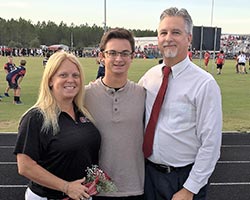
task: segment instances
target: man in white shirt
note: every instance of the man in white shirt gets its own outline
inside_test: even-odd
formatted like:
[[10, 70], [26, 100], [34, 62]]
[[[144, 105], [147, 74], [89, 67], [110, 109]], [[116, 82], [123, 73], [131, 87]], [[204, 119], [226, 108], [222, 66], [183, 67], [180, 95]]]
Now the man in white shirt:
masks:
[[217, 161], [220, 155], [220, 150], [222, 133], [222, 118], [221, 95], [220, 90], [216, 82], [212, 76], [189, 60], [187, 52], [192, 40], [192, 33], [193, 23], [191, 18], [186, 9], [168, 8], [161, 14], [158, 32], [158, 45], [163, 57], [163, 63], [153, 67], [140, 79], [139, 84], [143, 86], [147, 91], [146, 98], [146, 125], [147, 125], [156, 96], [162, 81], [162, 69], [165, 65], [171, 67], [171, 71], [168, 81], [168, 86], [158, 119], [153, 142], [153, 151], [146, 161], [145, 192], [145, 200], [205, 200], [208, 180], [214, 170]]

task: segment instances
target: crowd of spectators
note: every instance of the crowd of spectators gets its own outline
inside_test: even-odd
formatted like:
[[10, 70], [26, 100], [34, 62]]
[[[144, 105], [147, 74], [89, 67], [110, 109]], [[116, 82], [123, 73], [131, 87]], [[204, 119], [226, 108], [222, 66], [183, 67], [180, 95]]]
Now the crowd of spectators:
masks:
[[226, 34], [221, 36], [221, 40], [220, 44], [221, 48], [225, 53], [227, 57], [228, 58], [232, 58], [241, 51], [241, 52], [244, 51], [248, 58], [250, 54], [250, 35], [234, 35]]
[[[240, 51], [244, 51], [248, 58], [250, 55], [250, 35], [240, 35], [226, 34], [222, 34], [221, 36], [220, 45], [220, 49], [224, 51], [227, 59], [233, 59], [233, 57]], [[16, 57], [17, 56], [41, 56], [46, 57], [49, 51], [49, 53], [53, 53], [53, 51], [51, 51], [47, 48], [44, 48], [44, 46], [40, 48], [9, 48], [5, 46], [0, 46], [0, 55], [5, 56], [11, 55]], [[135, 54], [136, 58], [155, 58], [160, 57], [159, 51], [157, 47], [157, 45], [153, 45], [149, 43], [149, 44], [146, 45], [142, 47], [143, 46], [136, 46], [135, 50]], [[97, 57], [99, 52], [99, 48], [97, 47], [85, 47], [81, 49], [71, 50], [77, 57]], [[198, 56], [198, 52], [194, 52], [194, 57], [197, 53]]]
[[[13, 57], [23, 56], [27, 57], [32, 56], [41, 56], [45, 57], [48, 53], [52, 53], [57, 50], [51, 50], [47, 48], [11, 48], [4, 46], [0, 46], [0, 55], [3, 56], [15, 56]], [[98, 48], [94, 48], [94, 47], [92, 48], [80, 49], [76, 50], [72, 50], [72, 51], [76, 56], [81, 57], [97, 57], [98, 53]]]

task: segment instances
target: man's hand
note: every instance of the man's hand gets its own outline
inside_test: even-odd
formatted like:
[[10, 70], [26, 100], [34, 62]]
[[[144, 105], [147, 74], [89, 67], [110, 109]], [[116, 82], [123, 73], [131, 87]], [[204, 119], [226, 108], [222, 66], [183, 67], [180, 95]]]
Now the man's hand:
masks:
[[173, 195], [173, 196], [171, 200], [193, 200], [193, 198], [194, 194], [188, 190], [184, 188], [182, 189]]

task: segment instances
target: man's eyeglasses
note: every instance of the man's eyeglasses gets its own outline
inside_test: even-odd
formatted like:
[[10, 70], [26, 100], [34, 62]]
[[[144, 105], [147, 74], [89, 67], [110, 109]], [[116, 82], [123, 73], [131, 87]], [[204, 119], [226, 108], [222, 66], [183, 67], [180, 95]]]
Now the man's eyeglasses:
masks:
[[119, 52], [114, 50], [109, 50], [102, 52], [104, 53], [110, 58], [115, 58], [119, 55], [123, 58], [127, 58], [131, 56], [132, 54], [132, 52], [128, 51], [124, 50], [126, 51]]

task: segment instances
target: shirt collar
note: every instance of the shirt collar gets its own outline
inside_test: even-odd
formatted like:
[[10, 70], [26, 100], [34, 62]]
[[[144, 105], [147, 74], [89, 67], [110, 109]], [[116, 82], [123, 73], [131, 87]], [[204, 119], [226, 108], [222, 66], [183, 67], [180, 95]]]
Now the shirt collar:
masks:
[[173, 78], [175, 78], [180, 74], [188, 67], [191, 62], [189, 58], [187, 56], [185, 59], [173, 66], [171, 68], [172, 73], [171, 73]]
[[128, 82], [130, 81], [127, 81], [125, 85], [117, 90], [113, 88], [111, 88], [107, 86], [102, 82], [101, 78], [96, 80], [99, 84], [101, 84], [105, 90], [106, 91], [110, 93], [113, 93], [119, 91], [119, 92], [125, 90], [128, 86]]

